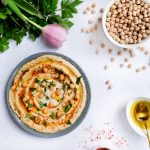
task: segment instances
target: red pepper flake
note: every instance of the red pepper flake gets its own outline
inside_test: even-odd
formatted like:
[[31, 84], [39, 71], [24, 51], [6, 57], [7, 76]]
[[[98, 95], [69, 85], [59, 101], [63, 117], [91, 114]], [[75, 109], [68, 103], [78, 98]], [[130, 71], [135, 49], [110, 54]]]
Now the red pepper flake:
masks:
[[127, 141], [124, 138], [119, 136], [117, 132], [115, 130], [110, 123], [105, 123], [103, 127], [101, 129], [97, 130], [96, 131], [92, 125], [85, 128], [85, 134], [88, 134], [84, 137], [86, 137], [86, 140], [79, 145], [83, 145], [79, 147], [83, 149], [90, 149], [91, 147], [92, 146], [88, 147], [88, 145], [91, 145], [93, 143], [95, 145], [94, 143], [105, 141], [109, 141], [109, 143], [110, 143], [116, 147], [116, 149], [119, 148], [121, 148], [125, 146], [129, 146], [127, 145]]

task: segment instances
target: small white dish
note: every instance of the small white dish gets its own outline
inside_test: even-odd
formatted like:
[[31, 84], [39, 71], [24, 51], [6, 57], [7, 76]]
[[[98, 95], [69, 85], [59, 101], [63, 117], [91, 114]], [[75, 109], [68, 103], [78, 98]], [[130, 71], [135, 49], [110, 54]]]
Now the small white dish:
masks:
[[130, 114], [131, 108], [134, 102], [142, 100], [150, 102], [150, 99], [143, 97], [139, 97], [134, 99], [130, 101], [129, 101], [126, 107], [126, 114], [128, 121], [130, 125], [133, 129], [133, 130], [139, 134], [140, 135], [144, 137], [146, 137], [145, 131], [143, 128], [143, 130], [134, 123], [131, 117], [131, 112]]
[[[122, 44], [113, 39], [111, 35], [109, 33], [106, 27], [106, 23], [107, 15], [111, 7], [117, 0], [112, 0], [108, 5], [105, 10], [103, 14], [102, 23], [102, 24], [104, 31], [105, 34], [110, 41], [116, 45], [123, 48], [132, 48], [130, 49], [136, 48], [140, 46], [144, 45], [145, 41], [146, 42], [150, 39], [150, 35], [146, 38], [144, 39], [140, 42], [136, 44]], [[150, 5], [150, 0], [144, 0], [144, 1]]]

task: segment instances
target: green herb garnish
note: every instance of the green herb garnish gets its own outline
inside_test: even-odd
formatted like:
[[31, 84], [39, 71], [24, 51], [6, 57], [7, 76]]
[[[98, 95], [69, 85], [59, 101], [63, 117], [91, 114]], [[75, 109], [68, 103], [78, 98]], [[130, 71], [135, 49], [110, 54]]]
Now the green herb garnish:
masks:
[[34, 106], [29, 102], [31, 101], [27, 100], [24, 102], [28, 104], [28, 108], [32, 108]]
[[67, 83], [66, 82], [63, 86], [63, 90], [67, 90], [70, 89], [70, 85]]
[[30, 114], [26, 114], [25, 118], [30, 119]]
[[52, 112], [50, 116], [52, 119], [56, 119], [56, 113]]
[[64, 112], [66, 113], [71, 109], [72, 105], [70, 104], [69, 104], [65, 107]]
[[71, 123], [69, 119], [66, 123], [68, 125], [72, 124]]
[[77, 78], [76, 83], [78, 86], [80, 82], [80, 81], [82, 77], [83, 76], [81, 76]]
[[42, 123], [45, 127], [47, 124], [47, 123], [44, 119]]
[[45, 104], [41, 102], [39, 102], [40, 109], [41, 108], [42, 108], [47, 106], [46, 102]]
[[49, 100], [50, 99], [47, 95], [46, 98], [46, 100]]
[[37, 84], [41, 83], [39, 79], [37, 78], [35, 78], [35, 83], [39, 83]]
[[31, 92], [34, 92], [36, 89], [37, 88], [30, 88]]
[[52, 86], [53, 87], [57, 85], [53, 82], [55, 81], [51, 81], [49, 85], [48, 86], [49, 90]]

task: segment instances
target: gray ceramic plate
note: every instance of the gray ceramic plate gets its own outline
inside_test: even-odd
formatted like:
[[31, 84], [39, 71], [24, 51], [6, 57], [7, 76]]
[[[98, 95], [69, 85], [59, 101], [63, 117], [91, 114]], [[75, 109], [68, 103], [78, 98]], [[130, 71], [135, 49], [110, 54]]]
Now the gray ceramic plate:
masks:
[[[29, 133], [33, 135], [47, 138], [51, 138], [61, 136], [67, 134], [72, 131], [79, 126], [80, 123], [82, 122], [86, 115], [88, 111], [90, 104], [91, 97], [91, 93], [90, 86], [88, 80], [86, 76], [82, 70], [74, 61], [67, 57], [61, 54], [56, 53], [52, 52], [41, 52], [43, 53], [38, 53], [30, 56], [25, 59], [19, 63], [13, 71], [9, 78], [9, 79], [6, 86], [6, 100], [10, 113], [17, 124], [23, 129]], [[43, 56], [44, 55], [54, 55], [62, 58], [72, 64], [81, 74], [85, 83], [87, 94], [86, 103], [85, 107], [80, 116], [76, 121], [76, 122], [69, 127], [61, 131], [54, 133], [42, 133], [30, 128], [21, 121], [13, 111], [10, 106], [8, 98], [8, 95], [12, 84], [17, 72], [19, 71], [22, 66], [28, 62], [41, 56]]]

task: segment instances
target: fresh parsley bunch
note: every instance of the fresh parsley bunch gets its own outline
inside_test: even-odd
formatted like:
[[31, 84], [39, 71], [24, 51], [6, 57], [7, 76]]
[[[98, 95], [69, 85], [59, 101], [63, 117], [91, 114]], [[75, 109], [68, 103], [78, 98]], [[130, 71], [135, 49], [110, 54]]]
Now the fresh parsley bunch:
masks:
[[1, 0], [0, 3], [0, 52], [3, 52], [9, 48], [9, 41], [10, 39], [15, 40], [17, 45], [18, 44], [22, 42], [23, 37], [27, 35], [28, 32], [30, 38], [33, 40], [40, 36], [41, 32], [42, 31], [38, 28], [43, 27], [49, 24], [53, 24], [55, 23], [60, 25], [67, 29], [74, 25], [73, 24], [70, 19], [72, 18], [74, 14], [78, 12], [76, 7], [83, 1], [77, 0], [62, 0], [61, 2], [60, 9], [58, 0]]

